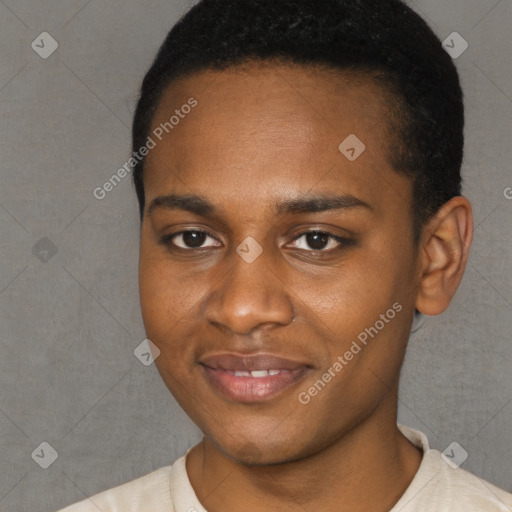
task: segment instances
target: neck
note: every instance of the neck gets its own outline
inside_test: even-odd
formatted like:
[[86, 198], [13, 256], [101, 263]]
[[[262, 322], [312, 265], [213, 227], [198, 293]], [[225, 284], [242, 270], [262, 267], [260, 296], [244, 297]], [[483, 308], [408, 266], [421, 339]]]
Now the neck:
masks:
[[411, 482], [419, 467], [422, 455], [420, 450], [412, 445], [399, 430], [396, 425], [396, 397], [388, 406], [385, 401], [370, 416], [351, 429], [336, 441], [315, 454], [296, 461], [264, 466], [247, 466], [234, 461], [223, 453], [206, 437], [188, 453], [186, 466], [189, 478], [199, 500], [209, 512], [232, 512], [240, 510], [240, 503], [244, 504], [244, 512], [262, 512], [272, 510], [283, 512], [301, 512], [305, 510], [351, 512], [361, 512], [371, 510], [377, 512], [388, 512], [400, 498]]

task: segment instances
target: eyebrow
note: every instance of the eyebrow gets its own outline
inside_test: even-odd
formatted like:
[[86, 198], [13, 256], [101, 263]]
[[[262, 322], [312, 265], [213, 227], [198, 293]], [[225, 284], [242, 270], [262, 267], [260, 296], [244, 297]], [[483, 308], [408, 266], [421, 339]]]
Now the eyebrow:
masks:
[[[337, 210], [357, 208], [363, 207], [373, 212], [373, 208], [367, 203], [354, 196], [349, 194], [345, 195], [333, 195], [308, 197], [285, 200], [276, 204], [276, 212], [279, 214], [293, 214], [316, 213], [333, 210]], [[182, 210], [205, 217], [214, 215], [217, 211], [216, 206], [201, 196], [195, 195], [184, 195], [171, 194], [156, 197], [152, 200], [146, 214], [151, 215], [156, 209], [175, 210]]]

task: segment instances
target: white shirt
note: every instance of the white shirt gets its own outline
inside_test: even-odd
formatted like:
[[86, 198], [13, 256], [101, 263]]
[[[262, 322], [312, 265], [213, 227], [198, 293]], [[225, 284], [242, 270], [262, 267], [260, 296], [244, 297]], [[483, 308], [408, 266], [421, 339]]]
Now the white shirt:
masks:
[[[390, 512], [512, 512], [512, 495], [460, 468], [455, 468], [447, 463], [439, 451], [430, 449], [426, 436], [421, 432], [399, 425], [400, 430], [413, 444], [423, 450], [422, 462], [414, 478], [404, 494]], [[198, 499], [186, 474], [186, 453], [172, 465], [161, 468], [142, 477], [98, 494], [90, 498], [63, 509], [60, 512], [207, 512]]]

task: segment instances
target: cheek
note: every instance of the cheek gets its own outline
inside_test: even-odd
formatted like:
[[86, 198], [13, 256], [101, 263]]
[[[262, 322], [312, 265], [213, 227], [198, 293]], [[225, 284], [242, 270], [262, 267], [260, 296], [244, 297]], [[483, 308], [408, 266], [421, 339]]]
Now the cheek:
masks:
[[204, 299], [208, 294], [210, 284], [206, 275], [196, 272], [192, 273], [188, 272], [178, 263], [171, 262], [162, 248], [142, 240], [139, 264], [139, 291], [142, 316], [147, 336], [163, 351], [173, 347], [173, 350], [181, 350], [180, 340], [184, 340], [197, 328], [198, 319], [202, 317], [202, 306]]
[[385, 312], [397, 298], [399, 291], [397, 285], [399, 281], [397, 268], [391, 268], [391, 259], [382, 254], [361, 251], [357, 255], [347, 260], [344, 264], [330, 270], [325, 275], [312, 277], [305, 275], [296, 274], [289, 280], [289, 285], [293, 290], [297, 306], [311, 312], [335, 333], [354, 334], [357, 329], [364, 328], [369, 322], [373, 324], [380, 314]]
[[184, 315], [190, 306], [191, 297], [185, 293], [180, 282], [180, 277], [167, 260], [160, 247], [156, 247], [142, 239], [141, 244], [139, 264], [139, 289], [142, 315], [148, 336], [158, 338]]
[[164, 258], [157, 256], [154, 249], [146, 250], [142, 243], [139, 270], [139, 283], [141, 311], [146, 335], [160, 350], [159, 356], [155, 359], [155, 363], [164, 381], [173, 395], [180, 392], [179, 382], [186, 369], [185, 361], [189, 361], [193, 355], [190, 348], [186, 342], [189, 337], [197, 318], [197, 297], [191, 293], [191, 287], [186, 287], [180, 278]]
[[345, 377], [359, 378], [361, 371], [377, 373], [387, 381], [393, 372], [382, 369], [395, 370], [400, 361], [403, 348], [403, 341], [407, 339], [408, 313], [412, 297], [408, 292], [407, 261], [389, 250], [385, 251], [383, 245], [379, 250], [361, 252], [358, 258], [354, 258], [344, 267], [338, 267], [337, 271], [324, 279], [307, 279], [295, 288], [297, 312], [304, 317], [319, 337], [326, 341], [325, 347], [328, 352], [326, 362], [334, 363], [337, 357], [353, 350], [358, 355], [348, 354], [351, 359], [344, 373]]

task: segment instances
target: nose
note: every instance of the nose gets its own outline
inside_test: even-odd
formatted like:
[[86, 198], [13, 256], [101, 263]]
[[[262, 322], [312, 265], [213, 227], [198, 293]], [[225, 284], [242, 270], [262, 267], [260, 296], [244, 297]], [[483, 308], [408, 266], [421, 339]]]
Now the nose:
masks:
[[256, 329], [272, 325], [281, 326], [289, 324], [294, 318], [293, 304], [283, 282], [278, 276], [277, 270], [271, 268], [264, 253], [251, 263], [247, 263], [236, 252], [228, 263], [231, 269], [226, 276], [211, 292], [206, 298], [203, 307], [203, 313], [207, 321], [223, 329], [239, 335], [248, 334]]

